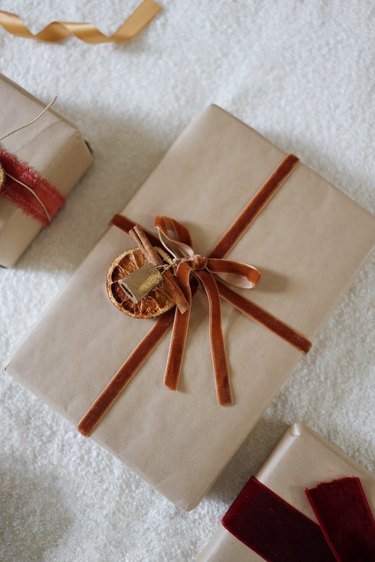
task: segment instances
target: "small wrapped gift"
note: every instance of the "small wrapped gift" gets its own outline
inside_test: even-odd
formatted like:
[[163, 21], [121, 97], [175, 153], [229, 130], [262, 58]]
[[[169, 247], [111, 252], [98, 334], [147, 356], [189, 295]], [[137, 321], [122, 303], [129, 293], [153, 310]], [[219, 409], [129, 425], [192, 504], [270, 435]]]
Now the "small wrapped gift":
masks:
[[75, 184], [92, 163], [92, 155], [81, 134], [73, 124], [50, 108], [41, 115], [44, 107], [41, 102], [4, 76], [0, 75], [0, 182], [0, 266], [11, 268], [43, 226], [47, 226]]
[[[307, 352], [316, 333], [342, 295], [375, 241], [375, 222], [373, 217], [311, 170], [217, 106], [210, 106], [188, 127], [123, 211], [75, 274], [68, 286], [10, 361], [7, 371], [76, 425], [84, 435], [89, 435], [142, 476], [145, 480], [180, 507], [192, 510], [232, 457], [297, 362]], [[151, 262], [162, 275], [165, 284], [136, 302], [125, 298], [125, 291], [136, 300], [129, 274]], [[171, 307], [167, 290], [174, 278], [184, 293], [176, 311]], [[157, 277], [156, 270], [145, 276], [149, 284]], [[146, 228], [150, 244], [140, 242]], [[163, 311], [158, 320], [151, 317]]]
[[198, 558], [196, 562], [255, 562], [266, 560], [273, 562], [373, 562], [375, 558], [375, 522], [371, 511], [375, 506], [375, 477], [356, 464], [339, 449], [302, 424], [294, 424], [287, 431], [255, 478], [251, 478], [223, 518], [221, 526]]

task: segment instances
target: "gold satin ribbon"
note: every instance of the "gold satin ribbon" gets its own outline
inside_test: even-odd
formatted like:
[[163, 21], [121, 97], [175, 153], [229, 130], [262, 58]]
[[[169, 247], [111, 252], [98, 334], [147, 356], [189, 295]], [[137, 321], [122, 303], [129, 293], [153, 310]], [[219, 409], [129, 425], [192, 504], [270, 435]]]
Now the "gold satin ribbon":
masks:
[[55, 21], [47, 25], [43, 30], [38, 33], [34, 34], [30, 31], [18, 15], [8, 12], [0, 10], [0, 25], [9, 33], [16, 36], [26, 38], [47, 42], [56, 42], [61, 41], [72, 35], [87, 43], [94, 44], [113, 42], [120, 42], [132, 39], [145, 27], [146, 27], [161, 9], [161, 6], [154, 0], [144, 0], [114, 34], [110, 36], [105, 35], [93, 25], [88, 23], [61, 22]]

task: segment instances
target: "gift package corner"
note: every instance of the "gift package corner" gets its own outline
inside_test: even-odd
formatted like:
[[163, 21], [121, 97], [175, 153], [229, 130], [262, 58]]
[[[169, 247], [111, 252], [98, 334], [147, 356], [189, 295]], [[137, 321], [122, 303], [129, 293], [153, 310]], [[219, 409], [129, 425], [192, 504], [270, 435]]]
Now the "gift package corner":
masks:
[[43, 227], [47, 227], [54, 215], [61, 207], [74, 186], [93, 162], [93, 155], [88, 143], [74, 124], [51, 108], [43, 112], [45, 106], [38, 99], [3, 75], [0, 75], [0, 98], [2, 110], [0, 117], [0, 151], [0, 163], [4, 178], [0, 187], [0, 267], [13, 267], [19, 258]]
[[[251, 477], [223, 517], [221, 525], [198, 557], [196, 562], [259, 562], [263, 560], [285, 560], [289, 562], [312, 561], [357, 560], [369, 562], [375, 559], [375, 523], [371, 512], [375, 507], [375, 476], [356, 463], [344, 452], [304, 424], [299, 423], [290, 426], [255, 477]], [[311, 502], [311, 497], [318, 492], [321, 502]], [[353, 524], [355, 517], [361, 518], [360, 524]]]

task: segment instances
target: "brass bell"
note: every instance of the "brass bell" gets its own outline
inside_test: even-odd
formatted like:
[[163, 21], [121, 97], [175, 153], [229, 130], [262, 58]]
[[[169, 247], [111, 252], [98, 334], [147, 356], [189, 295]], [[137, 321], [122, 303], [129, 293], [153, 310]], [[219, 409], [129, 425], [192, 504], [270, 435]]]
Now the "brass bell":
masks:
[[133, 272], [118, 281], [120, 286], [130, 300], [135, 303], [138, 303], [154, 289], [162, 283], [163, 279], [162, 275], [159, 269], [151, 263], [147, 263], [147, 264], [137, 269]]

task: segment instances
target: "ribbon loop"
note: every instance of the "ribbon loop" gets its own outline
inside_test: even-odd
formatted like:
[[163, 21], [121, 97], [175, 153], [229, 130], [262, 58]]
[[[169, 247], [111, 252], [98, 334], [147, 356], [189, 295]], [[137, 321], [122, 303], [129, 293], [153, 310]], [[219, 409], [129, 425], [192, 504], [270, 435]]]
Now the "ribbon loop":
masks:
[[176, 259], [181, 258], [189, 259], [194, 257], [194, 252], [192, 248], [192, 239], [189, 231], [180, 223], [174, 219], [164, 216], [156, 216], [155, 221], [155, 226], [158, 231], [160, 241], [167, 251], [169, 251]]
[[179, 222], [177, 220], [170, 217], [157, 215], [155, 218], [155, 227], [161, 230], [166, 238], [170, 241], [176, 241], [181, 242], [189, 246], [192, 246], [192, 239], [189, 230]]
[[208, 271], [215, 274], [227, 283], [243, 289], [251, 289], [256, 286], [260, 279], [261, 275], [258, 269], [253, 266], [243, 263], [224, 259], [210, 258], [208, 260], [207, 267]]

